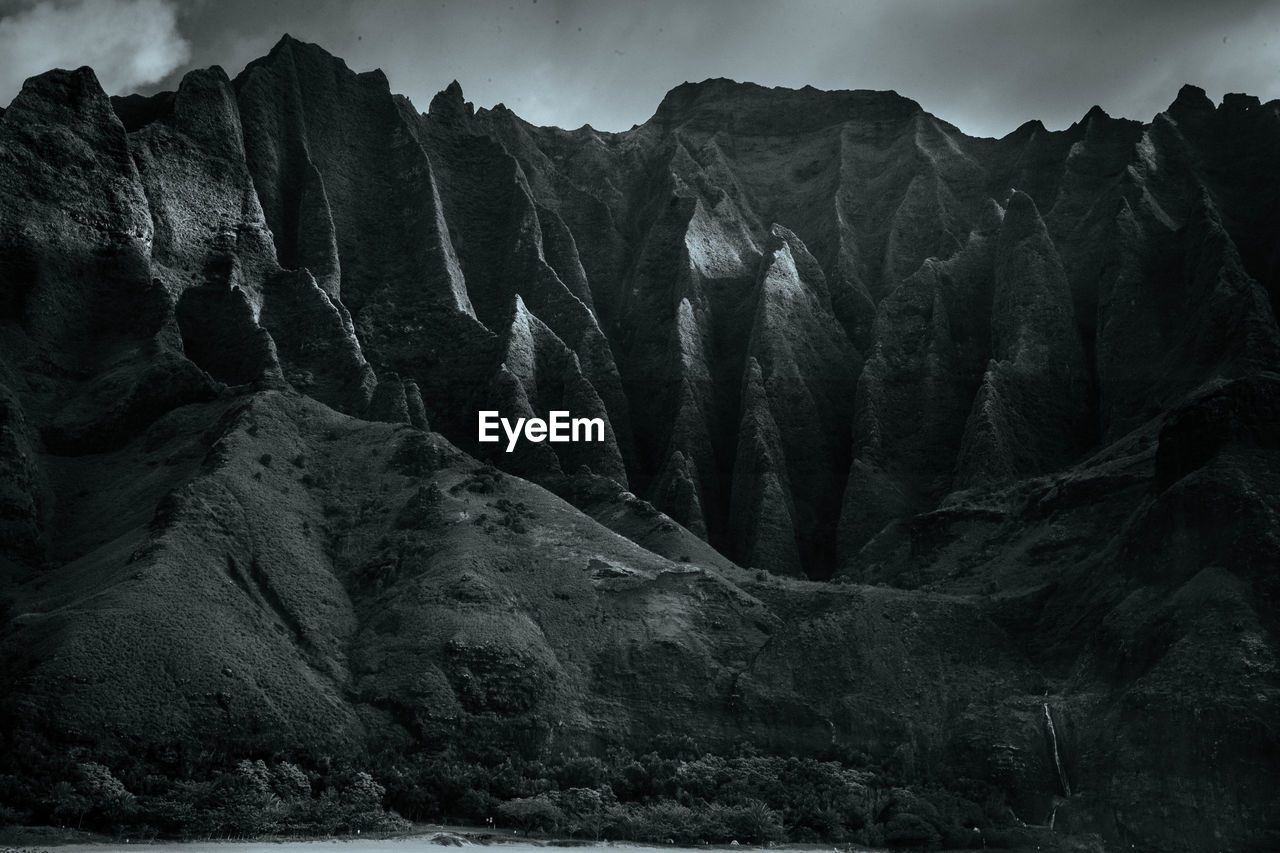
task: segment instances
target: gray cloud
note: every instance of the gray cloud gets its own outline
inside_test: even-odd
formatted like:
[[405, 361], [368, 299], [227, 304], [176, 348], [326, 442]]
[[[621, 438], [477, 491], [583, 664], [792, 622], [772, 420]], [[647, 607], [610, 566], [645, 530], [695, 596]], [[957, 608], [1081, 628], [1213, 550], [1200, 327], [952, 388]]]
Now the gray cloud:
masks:
[[[884, 52], [868, 75], [916, 97], [925, 107], [969, 131], [991, 135], [1006, 132], [1025, 119], [1039, 118], [1052, 127], [1066, 127], [1096, 103], [1112, 114], [1147, 120], [1170, 103], [1182, 83], [1198, 83], [1217, 98], [1227, 91], [1248, 90], [1264, 98], [1280, 97], [1280, 7], [1265, 0], [1220, 0], [1215, 4], [1181, 0], [1086, 0], [1028, 3], [1005, 0], [975, 0], [938, 6], [936, 15], [912, 15], [918, 3], [895, 4], [881, 17], [879, 32], [900, 50]], [[929, 57], [927, 62], [911, 61], [911, 57]]]
[[[1096, 103], [1112, 114], [1147, 120], [1170, 103], [1182, 82], [1197, 83], [1217, 99], [1226, 91], [1247, 91], [1266, 99], [1280, 97], [1280, 4], [1266, 0], [1126, 0], [735, 0], [471, 0], [277, 0], [198, 0], [180, 6], [177, 26], [192, 48], [187, 68], [221, 63], [231, 74], [267, 51], [283, 32], [320, 44], [359, 70], [382, 67], [395, 90], [408, 95], [421, 110], [451, 79], [459, 79], [468, 98], [485, 107], [501, 101], [533, 123], [621, 130], [648, 119], [666, 91], [682, 82], [722, 76], [767, 85], [894, 89], [973, 135], [1002, 135], [1031, 117], [1064, 128]], [[170, 89], [178, 83], [176, 72], [158, 83]]]
[[174, 3], [159, 0], [81, 0], [74, 2], [42, 2], [17, 8], [11, 3], [0, 13], [0, 96], [6, 104], [19, 89], [26, 78], [54, 67], [74, 68], [85, 64], [93, 67], [103, 87], [110, 93], [126, 93], [164, 78], [190, 58], [190, 46], [178, 31]]

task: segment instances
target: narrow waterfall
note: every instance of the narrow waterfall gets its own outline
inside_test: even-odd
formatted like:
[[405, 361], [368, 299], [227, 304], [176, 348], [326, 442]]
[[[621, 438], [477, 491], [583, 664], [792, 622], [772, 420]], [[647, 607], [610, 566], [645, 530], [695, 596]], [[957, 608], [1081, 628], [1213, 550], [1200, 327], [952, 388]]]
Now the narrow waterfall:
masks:
[[1060, 782], [1064, 795], [1071, 796], [1071, 790], [1060, 756], [1056, 731], [1049, 705], [1046, 701], [1043, 706], [1048, 732], [1050, 736], [1054, 760]]

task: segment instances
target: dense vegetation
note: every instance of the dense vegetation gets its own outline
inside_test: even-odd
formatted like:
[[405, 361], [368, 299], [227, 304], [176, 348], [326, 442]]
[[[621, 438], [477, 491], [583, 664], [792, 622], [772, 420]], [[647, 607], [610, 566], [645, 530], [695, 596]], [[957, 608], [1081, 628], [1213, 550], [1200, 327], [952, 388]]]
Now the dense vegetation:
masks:
[[[885, 768], [853, 768], [849, 762], [763, 755], [746, 746], [731, 755], [702, 754], [688, 738], [640, 755], [615, 749], [605, 757], [573, 755], [544, 760], [496, 750], [486, 755], [454, 749], [409, 755], [389, 753], [369, 758], [364, 769], [322, 758], [277, 755], [231, 759], [206, 753], [195, 757], [181, 752], [120, 760], [110, 767], [82, 755], [39, 762], [39, 773], [23, 772], [10, 760], [0, 780], [0, 823], [61, 825], [137, 838], [248, 837], [266, 835], [329, 835], [408, 830], [411, 820], [490, 825], [497, 831], [596, 840], [624, 840], [692, 846], [705, 843], [856, 842], [909, 850], [1021, 845], [1033, 840], [1031, 830], [1015, 825], [1000, 795], [973, 783], [967, 797], [935, 787], [902, 788]], [[1036, 832], [1035, 843], [1051, 841]]]

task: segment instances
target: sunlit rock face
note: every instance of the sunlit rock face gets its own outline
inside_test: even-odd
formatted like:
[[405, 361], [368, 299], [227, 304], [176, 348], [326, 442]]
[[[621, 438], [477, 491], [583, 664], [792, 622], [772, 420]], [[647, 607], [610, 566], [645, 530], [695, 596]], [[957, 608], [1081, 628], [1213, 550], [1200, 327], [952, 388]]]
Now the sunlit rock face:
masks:
[[[286, 38], [232, 81], [218, 68], [189, 73], [176, 92], [108, 100], [89, 69], [36, 76], [0, 117], [0, 570], [5, 590], [5, 718], [56, 743], [333, 751], [473, 736], [532, 752], [645, 745], [660, 733], [689, 733], [710, 749], [743, 740], [788, 753], [866, 755], [911, 782], [982, 780], [1024, 820], [1170, 849], [1267, 846], [1277, 788], [1280, 375], [1277, 104], [1231, 95], [1218, 107], [1191, 86], [1147, 125], [1093, 111], [1063, 132], [1030, 122], [1001, 140], [971, 138], [895, 93], [770, 89], [718, 79], [674, 88], [648, 122], [622, 134], [534, 127], [503, 107], [476, 111], [452, 83], [421, 113], [376, 72], [357, 74], [322, 49]], [[563, 409], [606, 425], [598, 443], [480, 444], [478, 410], [535, 419]]]

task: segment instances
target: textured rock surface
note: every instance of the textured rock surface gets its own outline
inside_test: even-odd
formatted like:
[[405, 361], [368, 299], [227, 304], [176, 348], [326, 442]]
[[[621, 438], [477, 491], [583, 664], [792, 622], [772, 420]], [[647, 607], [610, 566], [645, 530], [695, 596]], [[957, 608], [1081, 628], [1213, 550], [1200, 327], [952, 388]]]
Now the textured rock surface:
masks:
[[[624, 134], [532, 127], [503, 107], [476, 111], [453, 83], [421, 114], [377, 72], [357, 74], [319, 48], [287, 38], [231, 82], [219, 68], [189, 73], [176, 93], [108, 100], [88, 68], [37, 76], [0, 116], [0, 574], [9, 606], [3, 627], [5, 719], [60, 744], [335, 750], [468, 735], [548, 750], [647, 744], [657, 733], [689, 733], [711, 748], [745, 737], [770, 750], [860, 753], [908, 779], [995, 785], [1021, 818], [1099, 834], [1111, 842], [1186, 849], [1265, 847], [1274, 834], [1280, 688], [1276, 638], [1280, 542], [1276, 202], [1280, 195], [1279, 105], [1231, 95], [1217, 107], [1191, 86], [1147, 125], [1094, 110], [1063, 132], [1030, 122], [1000, 140], [971, 138], [894, 93], [768, 89], [719, 79], [676, 87], [648, 122]], [[527, 418], [562, 409], [607, 422], [600, 444], [523, 443], [514, 454], [475, 441], [478, 409]], [[1044, 705], [1051, 704], [1072, 796], [1067, 798], [1045, 741]]]
[[990, 322], [991, 356], [967, 423], [957, 465], [958, 485], [1025, 476], [1063, 467], [1091, 443], [1088, 403], [1088, 377], [1064, 270], [1031, 198], [1015, 190], [1004, 216], [997, 241]]

